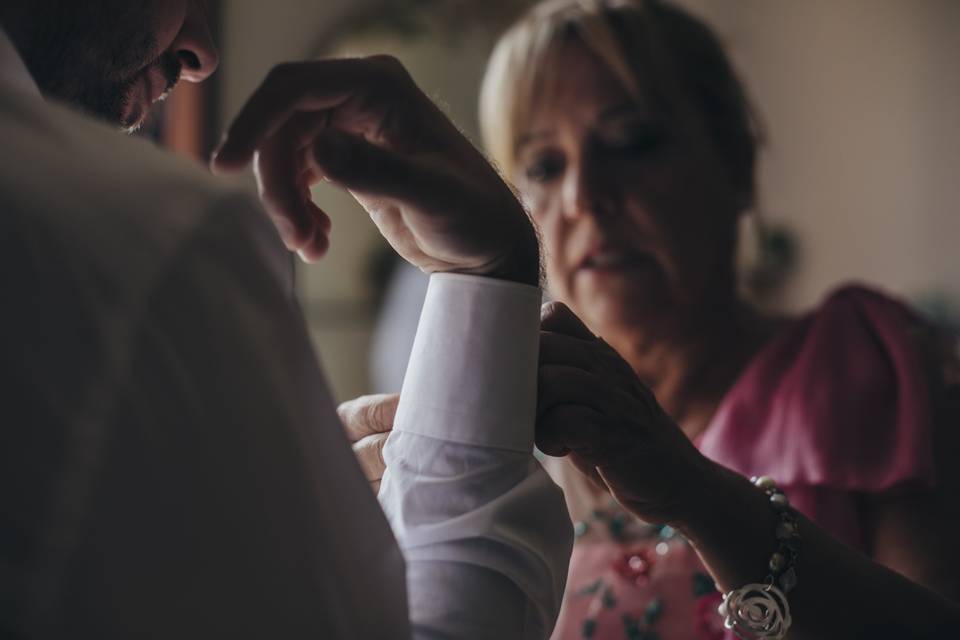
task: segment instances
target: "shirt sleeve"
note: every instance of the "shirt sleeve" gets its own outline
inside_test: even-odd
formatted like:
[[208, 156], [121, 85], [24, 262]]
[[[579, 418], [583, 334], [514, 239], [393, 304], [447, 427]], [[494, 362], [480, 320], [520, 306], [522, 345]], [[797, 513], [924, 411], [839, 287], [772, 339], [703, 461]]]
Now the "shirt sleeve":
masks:
[[474, 276], [438, 274], [431, 277], [393, 431], [383, 451], [387, 466], [379, 497], [406, 559], [410, 617], [414, 638], [547, 638], [553, 628], [564, 591], [573, 529], [561, 493], [532, 456], [536, 398], [540, 292], [534, 287]]

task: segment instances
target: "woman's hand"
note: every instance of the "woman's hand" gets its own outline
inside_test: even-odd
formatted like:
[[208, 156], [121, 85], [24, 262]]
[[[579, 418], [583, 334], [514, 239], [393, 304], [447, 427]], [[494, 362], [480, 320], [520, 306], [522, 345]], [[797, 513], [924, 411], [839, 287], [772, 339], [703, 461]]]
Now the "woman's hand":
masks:
[[486, 160], [422, 92], [399, 62], [387, 56], [280, 64], [272, 70], [235, 119], [211, 163], [216, 172], [236, 171], [253, 161], [263, 203], [276, 224], [286, 245], [307, 260], [319, 259], [329, 246], [330, 218], [311, 201], [310, 186], [327, 180], [350, 191], [365, 209], [386, 239], [405, 259], [427, 272], [451, 271], [505, 278], [536, 285], [539, 279], [539, 253], [535, 231], [520, 203]]
[[542, 307], [538, 412], [536, 444], [540, 450], [550, 456], [567, 456], [578, 469], [606, 487], [622, 506], [647, 521], [673, 524], [681, 527], [687, 513], [696, 506], [698, 493], [714, 469], [662, 409], [628, 364], [607, 344], [593, 335], [569, 309], [560, 303], [549, 303]]
[[399, 394], [366, 395], [342, 403], [337, 410], [360, 466], [375, 493], [379, 492], [380, 483], [386, 467], [383, 457], [383, 447], [393, 427], [399, 400]]

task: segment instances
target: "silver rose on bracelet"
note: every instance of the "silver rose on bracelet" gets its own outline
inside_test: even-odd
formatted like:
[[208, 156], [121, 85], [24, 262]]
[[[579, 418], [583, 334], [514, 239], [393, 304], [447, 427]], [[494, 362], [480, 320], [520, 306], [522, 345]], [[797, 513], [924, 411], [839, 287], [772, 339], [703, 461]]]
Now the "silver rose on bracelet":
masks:
[[778, 519], [775, 535], [777, 550], [772, 554], [768, 563], [769, 572], [764, 583], [753, 583], [725, 594], [718, 610], [724, 621], [724, 626], [742, 640], [781, 639], [785, 637], [792, 621], [786, 594], [793, 589], [797, 581], [796, 564], [800, 549], [799, 523], [796, 513], [790, 506], [787, 497], [769, 477], [753, 477], [750, 481], [766, 494]]
[[776, 586], [757, 583], [753, 583], [739, 589], [735, 589], [724, 596], [724, 600], [719, 607], [719, 612], [724, 619], [724, 626], [733, 631], [736, 636], [743, 640], [779, 639], [784, 637], [792, 622], [786, 597]]

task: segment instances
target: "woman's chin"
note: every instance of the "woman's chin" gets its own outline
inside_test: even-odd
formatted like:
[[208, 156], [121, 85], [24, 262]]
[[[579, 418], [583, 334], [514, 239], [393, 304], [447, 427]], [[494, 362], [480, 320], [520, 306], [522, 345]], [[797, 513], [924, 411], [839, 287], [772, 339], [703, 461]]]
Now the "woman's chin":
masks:
[[580, 314], [592, 329], [602, 336], [604, 332], [614, 331], [618, 332], [636, 330], [663, 320], [670, 313], [666, 297], [661, 294], [659, 289], [647, 289], [626, 288], [622, 289], [596, 289], [589, 291], [587, 295], [579, 296], [574, 308], [580, 309]]

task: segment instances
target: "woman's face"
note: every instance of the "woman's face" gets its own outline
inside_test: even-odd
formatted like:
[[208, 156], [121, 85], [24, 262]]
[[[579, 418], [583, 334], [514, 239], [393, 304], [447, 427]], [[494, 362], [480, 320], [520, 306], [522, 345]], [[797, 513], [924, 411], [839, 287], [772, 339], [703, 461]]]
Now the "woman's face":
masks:
[[542, 91], [532, 110], [529, 126], [520, 132], [516, 147], [514, 179], [525, 203], [540, 226], [545, 246], [548, 279], [552, 295], [572, 307], [594, 330], [602, 333], [652, 322], [661, 324], [679, 319], [678, 314], [694, 313], [717, 296], [732, 296], [733, 240], [739, 198], [696, 112], [665, 114], [643, 100], [633, 100], [607, 69], [582, 44], [570, 42], [549, 62], [562, 71], [546, 96]]

